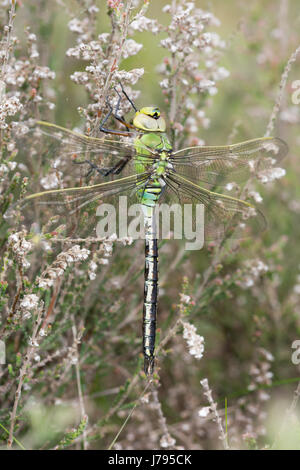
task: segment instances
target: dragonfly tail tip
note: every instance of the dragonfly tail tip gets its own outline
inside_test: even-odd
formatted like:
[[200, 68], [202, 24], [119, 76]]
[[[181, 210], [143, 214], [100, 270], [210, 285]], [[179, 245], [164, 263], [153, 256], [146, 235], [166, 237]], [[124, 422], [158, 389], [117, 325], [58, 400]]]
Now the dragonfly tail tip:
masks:
[[144, 371], [147, 377], [148, 376], [153, 374], [154, 366], [155, 359], [154, 356], [145, 356], [144, 359]]

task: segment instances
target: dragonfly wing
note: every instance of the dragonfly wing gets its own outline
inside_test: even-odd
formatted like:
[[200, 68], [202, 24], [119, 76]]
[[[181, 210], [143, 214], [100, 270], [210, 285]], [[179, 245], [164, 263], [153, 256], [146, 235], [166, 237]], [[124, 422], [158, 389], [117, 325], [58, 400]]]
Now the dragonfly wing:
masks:
[[288, 151], [287, 144], [279, 138], [267, 137], [255, 139], [240, 143], [226, 146], [202, 146], [187, 148], [179, 151], [172, 154], [171, 160], [177, 172], [195, 183], [205, 183], [211, 187], [223, 186], [231, 182], [241, 183], [247, 181], [251, 175], [256, 175], [260, 172], [269, 169], [273, 167], [284, 158]]
[[97, 214], [97, 208], [103, 204], [110, 204], [110, 207], [106, 206], [107, 210], [113, 212], [119, 210], [119, 195], [123, 194], [127, 196], [127, 202], [128, 206], [133, 202], [137, 202], [136, 195], [137, 188], [142, 187], [149, 178], [147, 173], [125, 177], [114, 181], [91, 185], [57, 190], [50, 190], [29, 195], [20, 202], [21, 212], [24, 220], [29, 227], [33, 222], [37, 231], [47, 233], [57, 230], [65, 236], [75, 238], [96, 237], [96, 229], [99, 218]]
[[[166, 179], [168, 189], [166, 197], [172, 202], [179, 199], [181, 205], [188, 204], [192, 204], [195, 212], [195, 204], [203, 204], [204, 208], [204, 227], [205, 241], [220, 240], [227, 236], [235, 238], [242, 238], [256, 234], [264, 230], [267, 226], [265, 218], [261, 211], [251, 204], [233, 197], [217, 193], [201, 187], [189, 181], [184, 177], [175, 173], [169, 173]], [[193, 226], [195, 230], [195, 213], [193, 213]]]
[[28, 155], [23, 155], [23, 148], [30, 147], [20, 142], [20, 153], [24, 168], [24, 162], [31, 176], [41, 175], [41, 168], [43, 168], [44, 176], [44, 188], [47, 189], [51, 188], [58, 177], [60, 175], [69, 186], [73, 186], [81, 179], [83, 184], [89, 183], [91, 178], [99, 180], [106, 176], [106, 171], [115, 168], [116, 172], [126, 176], [132, 175], [136, 173], [134, 162], [135, 152], [135, 147], [132, 139], [123, 137], [112, 139], [107, 137], [99, 138], [87, 136], [51, 123], [40, 121], [36, 121], [34, 126], [29, 134], [27, 134], [26, 139], [34, 139], [35, 144], [30, 146], [35, 149], [34, 154]]

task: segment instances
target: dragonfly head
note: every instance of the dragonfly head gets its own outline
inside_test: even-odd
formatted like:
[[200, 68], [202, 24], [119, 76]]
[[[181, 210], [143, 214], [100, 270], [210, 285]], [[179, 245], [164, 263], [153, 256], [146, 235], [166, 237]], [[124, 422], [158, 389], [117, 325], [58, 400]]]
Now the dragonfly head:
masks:
[[164, 119], [161, 115], [159, 108], [150, 106], [148, 107], [144, 107], [137, 111], [133, 120], [133, 124], [137, 129], [150, 132], [165, 132], [166, 128], [166, 124]]

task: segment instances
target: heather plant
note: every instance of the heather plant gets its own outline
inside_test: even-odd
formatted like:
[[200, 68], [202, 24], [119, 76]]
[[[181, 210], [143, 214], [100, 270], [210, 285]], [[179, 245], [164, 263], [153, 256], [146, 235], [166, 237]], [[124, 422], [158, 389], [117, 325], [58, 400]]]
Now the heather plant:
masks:
[[[299, 260], [300, 205], [298, 156], [299, 152], [299, 104], [292, 100], [299, 78], [299, 41], [296, 4], [287, 0], [243, 2], [211, 2], [209, 11], [198, 1], [153, 2], [138, 0], [59, 0], [55, 2], [2, 0], [0, 48], [0, 311], [0, 435], [2, 448], [45, 449], [236, 449], [299, 448], [299, 365], [292, 362], [292, 343], [300, 337], [299, 314], [300, 279]], [[65, 184], [60, 173], [49, 173], [50, 165], [59, 158], [69, 165], [68, 149], [40, 134], [33, 125], [38, 118], [94, 136], [99, 136], [99, 125], [111, 106], [117, 105], [119, 82], [138, 107], [156, 102], [168, 121], [168, 132], [174, 149], [197, 145], [218, 145], [277, 134], [290, 144], [290, 157], [279, 166], [262, 171], [242, 188], [234, 181], [225, 188], [228, 194], [255, 202], [267, 216], [269, 230], [244, 241], [222, 239], [197, 252], [188, 252], [179, 240], [160, 241], [160, 288], [156, 371], [150, 380], [142, 371], [141, 338], [143, 243], [126, 238], [65, 237], [63, 225], [52, 231], [50, 219], [43, 227], [28, 223], [18, 203], [25, 195]], [[125, 99], [120, 102], [120, 115], [131, 115], [130, 103]]]

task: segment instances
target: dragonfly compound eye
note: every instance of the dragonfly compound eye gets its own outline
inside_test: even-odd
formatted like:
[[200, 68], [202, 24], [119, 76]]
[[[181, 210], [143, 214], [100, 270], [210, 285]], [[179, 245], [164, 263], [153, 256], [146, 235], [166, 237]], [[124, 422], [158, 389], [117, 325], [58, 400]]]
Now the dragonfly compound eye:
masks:
[[159, 109], [156, 109], [152, 112], [151, 117], [153, 117], [155, 119], [159, 119], [160, 115], [160, 113]]

